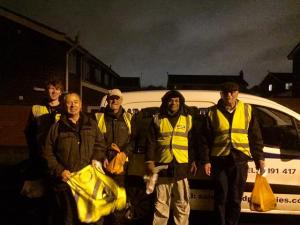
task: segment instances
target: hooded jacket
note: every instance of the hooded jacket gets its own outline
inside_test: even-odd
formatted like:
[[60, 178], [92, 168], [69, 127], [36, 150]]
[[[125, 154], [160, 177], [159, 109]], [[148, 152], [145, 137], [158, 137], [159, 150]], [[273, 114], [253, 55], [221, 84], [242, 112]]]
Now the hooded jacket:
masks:
[[[166, 93], [162, 98], [162, 103], [160, 109], [159, 118], [167, 118], [172, 126], [175, 126], [180, 116], [189, 116], [189, 109], [185, 104], [185, 100], [181, 93], [175, 90], [171, 90]], [[157, 126], [155, 123], [154, 119], [153, 119], [147, 139], [146, 152], [145, 161], [155, 161], [156, 165], [160, 165], [157, 160], [157, 155], [160, 155], [159, 151], [160, 149], [157, 141], [160, 134], [158, 133]], [[161, 176], [173, 177], [179, 180], [187, 177], [190, 168], [189, 163], [178, 163], [174, 158], [168, 165], [168, 170], [163, 170], [158, 174]], [[168, 100], [174, 97], [179, 97], [180, 103], [180, 107], [178, 112], [172, 115], [168, 110]], [[192, 135], [192, 129], [188, 133], [188, 157], [189, 162], [195, 161], [194, 149], [191, 141]]]

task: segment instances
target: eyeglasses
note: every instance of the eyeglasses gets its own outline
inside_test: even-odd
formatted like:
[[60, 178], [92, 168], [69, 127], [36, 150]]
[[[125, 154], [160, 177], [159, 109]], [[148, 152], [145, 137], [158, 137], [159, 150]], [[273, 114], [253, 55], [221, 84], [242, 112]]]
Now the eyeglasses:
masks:
[[118, 96], [112, 95], [114, 96], [108, 96], [107, 99], [110, 100], [119, 100], [121, 98]]
[[231, 91], [227, 90], [226, 91], [222, 91], [223, 94], [228, 94], [228, 93], [232, 94], [238, 91], [239, 90], [229, 90]]

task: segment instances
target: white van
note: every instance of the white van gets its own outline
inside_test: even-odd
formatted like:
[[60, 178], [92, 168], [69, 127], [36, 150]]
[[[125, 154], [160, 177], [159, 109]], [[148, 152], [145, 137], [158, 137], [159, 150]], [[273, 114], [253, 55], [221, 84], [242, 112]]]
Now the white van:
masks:
[[[277, 200], [277, 205], [276, 209], [266, 213], [285, 214], [296, 214], [300, 215], [300, 115], [297, 113], [279, 104], [267, 99], [247, 94], [240, 93], [238, 98], [244, 102], [252, 105], [257, 114], [257, 117], [261, 127], [264, 144], [264, 148], [267, 170], [268, 174], [267, 179], [270, 183]], [[167, 90], [161, 90], [157, 91], [148, 91], [124, 92], [123, 108], [135, 114], [135, 122], [138, 134], [135, 151], [129, 165], [128, 176], [133, 179], [130, 183], [132, 188], [132, 194], [142, 214], [147, 208], [147, 199], [144, 198], [143, 194], [145, 190], [143, 185], [138, 184], [134, 178], [142, 178], [144, 170], [144, 158], [145, 136], [153, 114], [157, 112], [161, 103], [161, 98]], [[194, 210], [208, 211], [213, 209], [213, 196], [212, 181], [208, 177], [204, 175], [201, 168], [196, 177], [190, 177], [191, 197], [191, 209]], [[193, 108], [196, 117], [200, 118], [205, 116], [208, 107], [216, 105], [220, 97], [220, 93], [216, 91], [192, 90], [179, 90], [185, 98], [187, 105]], [[253, 162], [249, 162], [249, 169], [247, 183], [242, 202], [242, 212], [254, 212], [249, 209], [249, 200], [255, 179], [256, 171], [255, 166]], [[138, 188], [134, 189], [135, 185]]]

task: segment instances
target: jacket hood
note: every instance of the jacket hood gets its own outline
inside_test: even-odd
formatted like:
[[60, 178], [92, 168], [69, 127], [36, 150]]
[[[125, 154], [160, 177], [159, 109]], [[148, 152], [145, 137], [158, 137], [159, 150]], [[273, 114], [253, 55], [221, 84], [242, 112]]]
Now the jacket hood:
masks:
[[175, 90], [171, 90], [167, 92], [166, 92], [164, 96], [162, 98], [162, 103], [167, 103], [170, 98], [178, 97], [180, 101], [181, 106], [182, 105], [185, 103], [185, 99], [184, 97], [179, 91]]
[[161, 114], [168, 114], [168, 107], [167, 105], [170, 98], [173, 98], [178, 97], [180, 102], [180, 106], [179, 111], [180, 114], [187, 114], [185, 102], [185, 98], [184, 97], [179, 91], [175, 90], [171, 90], [167, 92], [166, 92], [164, 96], [163, 96], [161, 100], [162, 100], [162, 105], [161, 103], [160, 110]]

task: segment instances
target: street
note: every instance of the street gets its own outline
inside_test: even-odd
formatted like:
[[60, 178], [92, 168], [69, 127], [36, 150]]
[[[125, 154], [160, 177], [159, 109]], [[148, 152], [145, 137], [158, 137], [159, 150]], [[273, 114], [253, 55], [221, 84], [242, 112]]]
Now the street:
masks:
[[[299, 214], [298, 216], [292, 215], [280, 215], [256, 214], [242, 213], [241, 216], [239, 225], [295, 225], [299, 225], [300, 218]], [[190, 225], [213, 225], [213, 224], [209, 222], [213, 219], [211, 214], [203, 214], [198, 212], [195, 216], [192, 212], [191, 217]]]
[[[19, 183], [20, 179], [18, 172], [19, 168], [14, 166], [6, 166], [0, 168], [1, 174], [0, 178], [3, 182], [1, 186], [2, 202], [0, 209], [0, 225], [44, 225], [39, 223], [36, 223], [30, 219], [34, 215], [35, 211], [35, 208], [30, 209], [31, 205], [25, 201], [19, 194], [21, 184]], [[300, 215], [272, 215], [257, 213], [243, 213], [242, 212], [239, 225], [298, 225], [300, 224]], [[214, 225], [211, 223], [213, 216], [211, 212], [206, 212], [192, 211], [190, 217], [190, 225]], [[137, 221], [130, 224], [135, 225], [139, 225], [141, 224], [146, 225], [151, 224], [151, 219], [146, 219], [142, 221]], [[169, 225], [173, 224], [171, 219]]]

